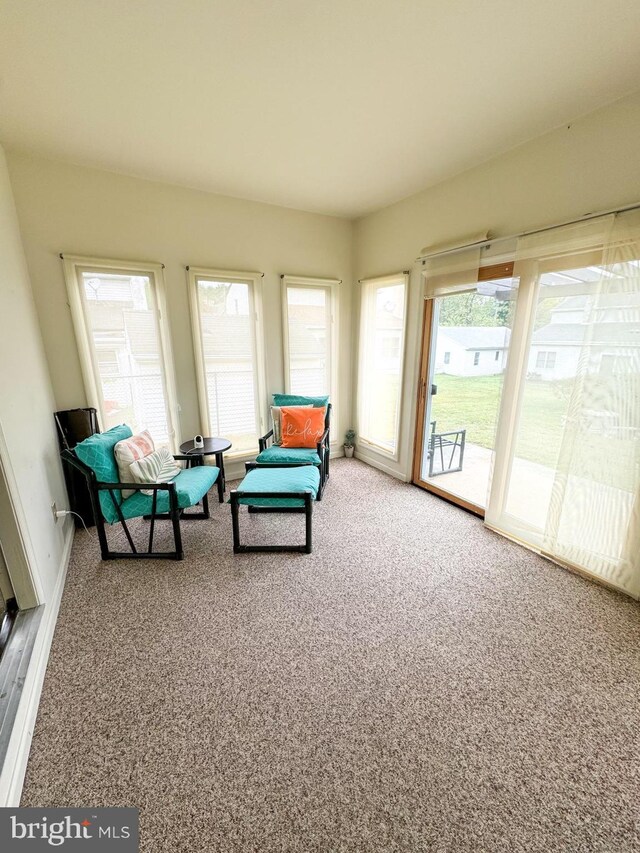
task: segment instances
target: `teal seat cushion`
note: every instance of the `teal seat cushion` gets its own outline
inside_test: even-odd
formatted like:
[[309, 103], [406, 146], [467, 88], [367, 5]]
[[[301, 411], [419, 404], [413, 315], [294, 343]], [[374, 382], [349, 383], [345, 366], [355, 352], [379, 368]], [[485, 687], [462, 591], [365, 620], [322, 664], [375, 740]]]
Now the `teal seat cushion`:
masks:
[[321, 461], [319, 456], [315, 449], [311, 448], [285, 448], [277, 445], [273, 445], [259, 453], [255, 460], [259, 463], [311, 463], [314, 465], [320, 465]]
[[278, 407], [287, 406], [297, 406], [310, 405], [317, 408], [327, 407], [329, 400], [329, 396], [316, 396], [318, 397], [287, 394], [276, 394], [273, 394], [273, 405]]
[[292, 468], [257, 468], [249, 471], [237, 488], [237, 493], [248, 492], [265, 492], [265, 498], [239, 498], [239, 503], [253, 506], [298, 507], [304, 506], [304, 500], [297, 498], [270, 498], [267, 494], [275, 492], [302, 492], [309, 491], [316, 498], [320, 482], [320, 477], [318, 469], [311, 465]]
[[[176, 484], [178, 508], [184, 509], [197, 504], [217, 480], [219, 473], [219, 467], [205, 465], [183, 470], [171, 481]], [[128, 519], [150, 514], [152, 510], [153, 496], [137, 492], [122, 502], [121, 509], [124, 518]], [[156, 513], [166, 513], [170, 510], [169, 494], [168, 490], [159, 490], [157, 496]], [[117, 521], [117, 514], [113, 508], [112, 517], [105, 519], [111, 523]]]
[[[77, 444], [74, 449], [78, 459], [93, 470], [99, 482], [119, 482], [119, 474], [114, 453], [115, 444], [132, 436], [132, 430], [127, 425], [123, 424], [112, 428], [106, 432], [93, 435]], [[102, 511], [106, 520], [116, 513], [110, 493], [102, 490], [99, 495], [99, 499]], [[119, 490], [113, 493], [118, 504], [122, 504], [122, 496]]]

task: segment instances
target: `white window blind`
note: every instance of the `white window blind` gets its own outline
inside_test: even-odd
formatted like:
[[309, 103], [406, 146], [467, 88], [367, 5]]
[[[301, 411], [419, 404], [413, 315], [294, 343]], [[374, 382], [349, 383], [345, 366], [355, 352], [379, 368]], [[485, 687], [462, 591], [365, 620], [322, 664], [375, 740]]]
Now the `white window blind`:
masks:
[[316, 396], [329, 395], [334, 406], [337, 393], [337, 352], [336, 311], [337, 307], [336, 290], [339, 280], [316, 279], [288, 276], [283, 276], [283, 314], [286, 384], [287, 393]]
[[143, 265], [65, 257], [65, 272], [88, 400], [98, 410], [101, 429], [105, 430], [122, 423], [128, 424], [135, 433], [147, 428], [156, 443], [174, 448], [175, 438], [176, 409], [172, 367], [167, 331], [163, 324], [160, 306], [165, 295], [161, 292], [162, 268], [158, 265]]
[[222, 271], [199, 270], [191, 268], [189, 274], [194, 337], [198, 375], [202, 429], [207, 435], [227, 438], [233, 445], [230, 455], [240, 455], [256, 452], [258, 445], [258, 438], [263, 430], [262, 412], [265, 404], [263, 375], [262, 334], [260, 323], [260, 273], [226, 273]]
[[358, 429], [360, 442], [374, 446], [376, 450], [397, 457], [404, 354], [404, 342], [406, 319], [407, 278], [405, 274], [382, 278], [361, 281], [361, 306], [358, 399]]

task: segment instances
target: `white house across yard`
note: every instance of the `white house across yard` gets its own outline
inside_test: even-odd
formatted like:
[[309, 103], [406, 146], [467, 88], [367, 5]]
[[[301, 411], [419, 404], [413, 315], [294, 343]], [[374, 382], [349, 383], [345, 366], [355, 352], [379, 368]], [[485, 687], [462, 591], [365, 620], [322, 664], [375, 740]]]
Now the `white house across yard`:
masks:
[[437, 334], [435, 372], [459, 376], [483, 376], [503, 373], [506, 364], [510, 333], [510, 329], [503, 326], [440, 326]]
[[579, 359], [589, 357], [588, 372], [606, 376], [636, 373], [640, 371], [640, 299], [637, 294], [612, 292], [599, 295], [596, 304], [585, 295], [572, 296], [564, 299], [551, 310], [549, 323], [536, 330], [533, 334], [527, 373], [545, 380], [556, 380], [573, 377], [577, 374]]

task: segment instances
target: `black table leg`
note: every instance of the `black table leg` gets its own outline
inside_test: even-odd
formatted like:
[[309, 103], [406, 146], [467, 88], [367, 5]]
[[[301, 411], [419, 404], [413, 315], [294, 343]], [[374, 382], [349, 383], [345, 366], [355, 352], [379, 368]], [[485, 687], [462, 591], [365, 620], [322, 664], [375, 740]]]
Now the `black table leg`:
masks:
[[215, 453], [216, 459], [216, 464], [220, 471], [217, 482], [218, 490], [219, 502], [224, 503], [224, 494], [226, 486], [225, 478], [224, 465], [223, 452]]

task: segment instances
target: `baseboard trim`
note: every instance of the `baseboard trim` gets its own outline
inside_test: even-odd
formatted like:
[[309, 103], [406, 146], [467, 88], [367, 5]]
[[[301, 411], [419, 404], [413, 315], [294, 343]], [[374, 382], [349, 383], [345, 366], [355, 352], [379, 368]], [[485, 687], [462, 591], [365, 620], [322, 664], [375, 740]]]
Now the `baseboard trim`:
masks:
[[403, 482], [409, 482], [409, 478], [404, 474], [396, 469], [391, 467], [383, 462], [356, 449], [354, 454], [355, 458]]
[[0, 807], [15, 807], [19, 806], [42, 688], [69, 563], [74, 534], [74, 525], [69, 523], [62, 557], [59, 574], [51, 600], [43, 605], [43, 613], [36, 637], [10, 739], [2, 768], [0, 772]]

